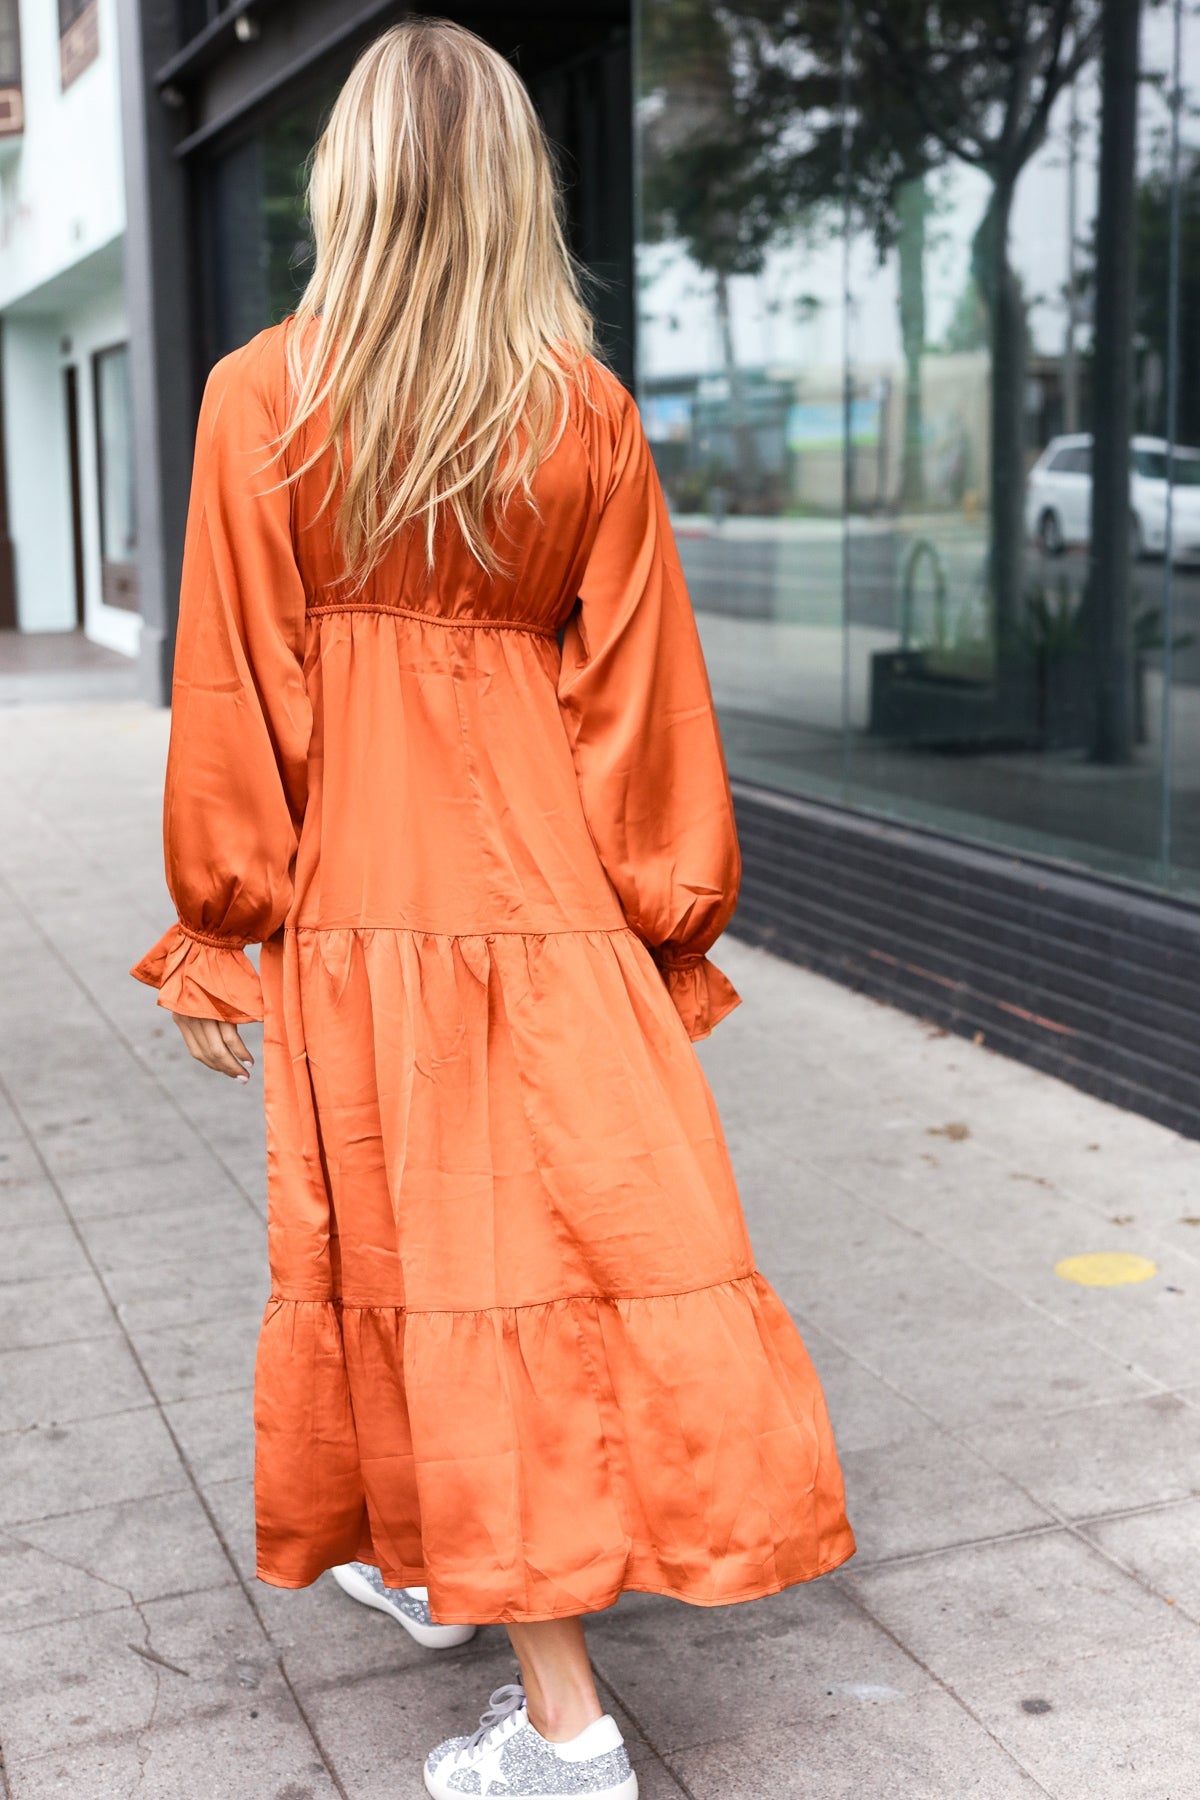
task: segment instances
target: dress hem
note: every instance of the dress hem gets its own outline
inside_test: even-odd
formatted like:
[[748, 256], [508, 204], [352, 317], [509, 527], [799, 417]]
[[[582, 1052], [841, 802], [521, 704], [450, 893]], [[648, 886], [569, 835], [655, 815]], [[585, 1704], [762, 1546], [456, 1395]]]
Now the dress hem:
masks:
[[[391, 1586], [431, 1586], [435, 1617], [449, 1623], [517, 1623], [602, 1611], [628, 1590], [705, 1606], [741, 1603], [817, 1578], [851, 1556], [855, 1546], [817, 1378], [783, 1306], [757, 1269], [680, 1292], [565, 1297], [515, 1306], [411, 1314], [394, 1305], [350, 1307], [329, 1300], [268, 1302], [256, 1376], [258, 1577], [282, 1589], [310, 1586], [326, 1568], [360, 1558], [380, 1568]], [[712, 1346], [735, 1371], [737, 1404], [710, 1405], [701, 1346]], [[500, 1392], [512, 1415], [485, 1438], [488, 1462], [458, 1458], [481, 1420], [490, 1421]], [[295, 1410], [269, 1403], [275, 1369], [308, 1371]], [[565, 1423], [548, 1438], [543, 1415], [551, 1399]], [[313, 1509], [326, 1488], [336, 1500], [314, 1521]], [[519, 1458], [522, 1490], [514, 1500], [509, 1474]], [[420, 1549], [422, 1562], [394, 1557]]]
[[[584, 1607], [577, 1603], [560, 1609], [527, 1611], [508, 1607], [481, 1617], [478, 1612], [438, 1608], [434, 1623], [456, 1625], [530, 1624], [571, 1617], [588, 1617], [612, 1608], [624, 1593], [640, 1593], [674, 1600], [708, 1610], [767, 1598], [821, 1578], [842, 1566], [856, 1554], [856, 1544], [848, 1525], [836, 1553], [825, 1559], [810, 1571], [772, 1583], [760, 1583], [728, 1593], [704, 1597], [675, 1586], [629, 1581]], [[314, 1584], [326, 1570], [305, 1579], [293, 1579], [268, 1572], [262, 1563], [256, 1565], [256, 1579], [283, 1591], [299, 1591]], [[388, 1587], [428, 1586], [425, 1570], [415, 1569], [379, 1571]]]

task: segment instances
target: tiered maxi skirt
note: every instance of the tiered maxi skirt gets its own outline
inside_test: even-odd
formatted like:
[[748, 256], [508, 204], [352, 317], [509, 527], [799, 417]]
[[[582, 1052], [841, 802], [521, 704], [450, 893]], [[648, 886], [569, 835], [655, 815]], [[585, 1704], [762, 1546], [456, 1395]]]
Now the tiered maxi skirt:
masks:
[[[711, 1604], [747, 1599], [824, 1572], [851, 1553], [840, 1476], [820, 1386], [792, 1321], [754, 1264], [710, 1092], [656, 967], [627, 930], [446, 940], [392, 932], [295, 934], [264, 952], [273, 1159], [290, 1194], [310, 1190], [314, 1235], [296, 1207], [272, 1221], [272, 1264], [296, 1272], [268, 1308], [258, 1352], [259, 1575], [284, 1587], [306, 1584], [329, 1564], [355, 1557], [377, 1564], [391, 1585], [428, 1584], [435, 1616], [444, 1621], [542, 1618], [596, 1611], [630, 1588]], [[307, 1054], [315, 1112], [303, 1118], [288, 1080], [301, 1030], [321, 1051]], [[303, 1152], [320, 1134], [321, 1166], [307, 1168]], [[328, 1218], [330, 1293], [319, 1251]], [[318, 1251], [315, 1283], [301, 1276]]]

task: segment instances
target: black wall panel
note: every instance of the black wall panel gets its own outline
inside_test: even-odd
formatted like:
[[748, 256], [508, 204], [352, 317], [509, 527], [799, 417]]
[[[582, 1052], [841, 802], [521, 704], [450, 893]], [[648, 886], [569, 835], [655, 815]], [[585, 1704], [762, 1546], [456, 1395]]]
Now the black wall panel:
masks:
[[1200, 912], [1138, 890], [843, 810], [734, 783], [744, 862], [742, 897], [731, 931], [738, 936], [965, 1036], [972, 1037], [1114, 1103], [1149, 1116], [1191, 1137], [1200, 1138]]

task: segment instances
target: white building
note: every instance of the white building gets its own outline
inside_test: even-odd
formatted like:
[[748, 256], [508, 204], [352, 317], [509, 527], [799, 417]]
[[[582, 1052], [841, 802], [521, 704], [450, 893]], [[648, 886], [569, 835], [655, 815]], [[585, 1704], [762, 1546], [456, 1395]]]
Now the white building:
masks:
[[129, 398], [128, 331], [122, 266], [125, 206], [115, 0], [0, 0], [0, 380], [2, 384], [4, 484], [12, 565], [0, 544], [0, 621], [31, 631], [83, 629], [97, 641], [133, 656], [138, 648], [135, 491]]

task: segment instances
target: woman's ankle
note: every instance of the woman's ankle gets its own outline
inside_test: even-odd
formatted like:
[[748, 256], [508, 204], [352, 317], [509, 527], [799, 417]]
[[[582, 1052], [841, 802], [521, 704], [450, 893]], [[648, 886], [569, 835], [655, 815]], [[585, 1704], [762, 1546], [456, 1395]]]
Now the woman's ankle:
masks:
[[509, 1635], [521, 1669], [529, 1719], [535, 1730], [549, 1742], [562, 1744], [570, 1741], [604, 1715], [596, 1691], [582, 1623], [577, 1617], [509, 1626]]
[[527, 1691], [527, 1710], [530, 1721], [536, 1731], [549, 1742], [558, 1744], [570, 1742], [603, 1716], [603, 1710], [594, 1692], [557, 1696], [550, 1700], [540, 1693], [531, 1693]]

